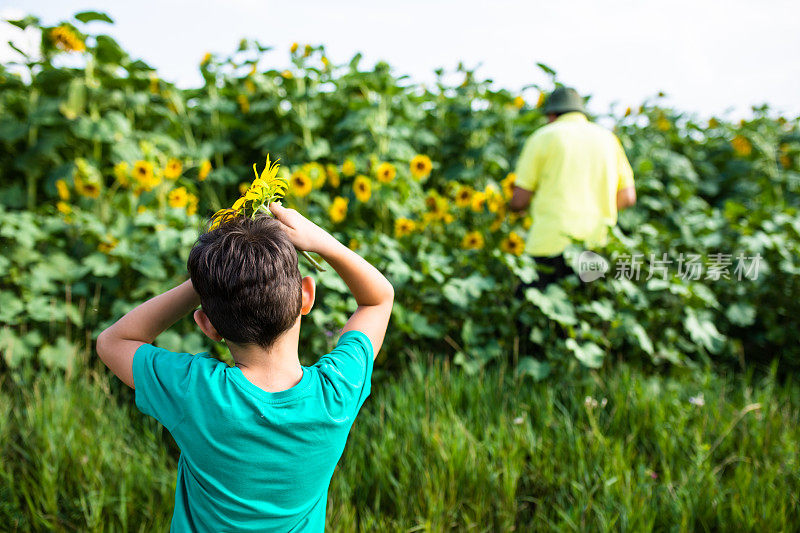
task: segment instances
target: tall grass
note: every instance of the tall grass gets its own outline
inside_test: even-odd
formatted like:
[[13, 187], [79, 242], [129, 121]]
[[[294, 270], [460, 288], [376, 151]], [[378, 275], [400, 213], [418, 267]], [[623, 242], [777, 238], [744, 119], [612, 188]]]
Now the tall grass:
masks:
[[[401, 376], [376, 378], [372, 396], [361, 411], [329, 492], [328, 523], [330, 531], [559, 530], [795, 530], [800, 522], [800, 472], [798, 461], [800, 386], [793, 383], [778, 384], [773, 376], [758, 379], [689, 372], [667, 376], [649, 376], [624, 365], [577, 379], [532, 384], [499, 368], [471, 378], [443, 363], [412, 364]], [[177, 450], [166, 432], [134, 409], [130, 393], [120, 391], [106, 374], [90, 371], [78, 377], [50, 376], [4, 382], [0, 391], [0, 524], [11, 530], [166, 531], [171, 515]]]

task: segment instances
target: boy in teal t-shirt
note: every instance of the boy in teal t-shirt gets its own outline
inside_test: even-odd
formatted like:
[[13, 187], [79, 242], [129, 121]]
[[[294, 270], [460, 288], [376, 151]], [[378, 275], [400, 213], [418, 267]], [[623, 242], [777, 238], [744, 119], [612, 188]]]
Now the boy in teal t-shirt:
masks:
[[[191, 279], [135, 308], [98, 336], [97, 350], [104, 363], [124, 382], [135, 389], [136, 407], [157, 419], [171, 432], [181, 450], [171, 531], [323, 531], [328, 487], [353, 422], [369, 391], [374, 358], [382, 345], [393, 302], [393, 287], [373, 266], [296, 212], [274, 204], [269, 207], [276, 217], [234, 218], [200, 237], [187, 261]], [[298, 352], [300, 317], [310, 312], [316, 291], [312, 277], [300, 278], [295, 249], [317, 252], [333, 267], [354, 294], [358, 307], [345, 326], [337, 346], [311, 367], [300, 366]], [[150, 345], [157, 335], [191, 311], [200, 329], [213, 340], [225, 340], [236, 363], [232, 368], [206, 354], [175, 353]]]

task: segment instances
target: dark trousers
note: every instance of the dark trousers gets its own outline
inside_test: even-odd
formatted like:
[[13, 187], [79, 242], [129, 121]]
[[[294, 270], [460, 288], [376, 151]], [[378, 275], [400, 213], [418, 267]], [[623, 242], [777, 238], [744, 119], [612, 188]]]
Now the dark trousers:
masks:
[[551, 257], [534, 257], [537, 265], [537, 269], [538, 279], [528, 283], [520, 283], [515, 292], [515, 296], [520, 299], [524, 298], [524, 291], [528, 288], [536, 288], [542, 291], [551, 283], [556, 282], [574, 272], [565, 261], [563, 255], [558, 255]]

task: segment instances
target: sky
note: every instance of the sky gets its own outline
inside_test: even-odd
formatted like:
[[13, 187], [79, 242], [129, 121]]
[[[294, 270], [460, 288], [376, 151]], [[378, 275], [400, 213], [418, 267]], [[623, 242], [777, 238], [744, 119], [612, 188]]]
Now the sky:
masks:
[[[749, 116], [751, 106], [767, 103], [781, 113], [800, 116], [800, 30], [800, 0], [673, 0], [669, 2], [645, 0], [563, 0], [559, 2], [450, 0], [359, 1], [355, 0], [278, 2], [270, 0], [171, 0], [152, 1], [0, 0], [0, 19], [12, 18], [31, 12], [50, 25], [83, 10], [102, 10], [116, 20], [113, 26], [96, 23], [89, 27], [113, 35], [128, 52], [157, 68], [160, 76], [184, 87], [200, 84], [198, 64], [205, 52], [226, 54], [233, 51], [242, 37], [254, 38], [277, 49], [268, 56], [271, 68], [288, 66], [288, 49], [292, 42], [326, 45], [329, 59], [342, 64], [361, 51], [367, 64], [384, 59], [400, 74], [407, 74], [418, 83], [432, 82], [435, 68], [454, 69], [460, 60], [468, 67], [478, 67], [479, 75], [515, 92], [530, 84], [546, 84], [548, 79], [536, 66], [537, 61], [555, 68], [562, 82], [592, 96], [590, 111], [605, 114], [613, 103], [619, 112], [665, 91], [667, 104], [700, 116], [725, 115], [734, 118]], [[20, 38], [14, 27], [0, 23], [0, 43]], [[0, 60], [7, 60], [12, 51], [0, 44]], [[522, 94], [534, 100], [535, 89]]]

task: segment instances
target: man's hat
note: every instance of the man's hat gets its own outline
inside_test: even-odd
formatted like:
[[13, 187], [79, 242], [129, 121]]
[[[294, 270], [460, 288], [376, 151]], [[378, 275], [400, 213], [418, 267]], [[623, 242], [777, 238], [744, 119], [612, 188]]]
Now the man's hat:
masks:
[[577, 111], [578, 112], [586, 113], [583, 99], [575, 89], [566, 87], [559, 87], [552, 92], [548, 98], [546, 103], [542, 109], [545, 114], [557, 113], [557, 114]]

